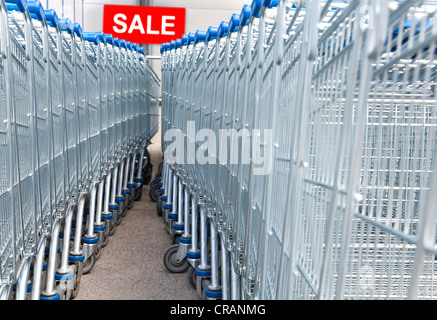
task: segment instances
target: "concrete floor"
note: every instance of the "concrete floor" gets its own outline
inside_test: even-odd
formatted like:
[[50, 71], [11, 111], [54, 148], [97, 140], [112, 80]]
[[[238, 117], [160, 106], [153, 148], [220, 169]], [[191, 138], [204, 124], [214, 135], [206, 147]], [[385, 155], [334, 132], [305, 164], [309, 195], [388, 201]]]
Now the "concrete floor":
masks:
[[[115, 231], [114, 235], [110, 237], [108, 245], [103, 250], [101, 256], [89, 274], [83, 276], [80, 283], [80, 290], [75, 300], [199, 300], [197, 293], [188, 280], [187, 272], [180, 274], [172, 274], [165, 267], [163, 263], [163, 254], [171, 243], [170, 237], [164, 227], [163, 218], [156, 214], [156, 203], [151, 201], [149, 197], [149, 186], [144, 186], [142, 199], [135, 203], [134, 207], [129, 211]], [[162, 156], [158, 134], [149, 149], [154, 167], [153, 179]]]

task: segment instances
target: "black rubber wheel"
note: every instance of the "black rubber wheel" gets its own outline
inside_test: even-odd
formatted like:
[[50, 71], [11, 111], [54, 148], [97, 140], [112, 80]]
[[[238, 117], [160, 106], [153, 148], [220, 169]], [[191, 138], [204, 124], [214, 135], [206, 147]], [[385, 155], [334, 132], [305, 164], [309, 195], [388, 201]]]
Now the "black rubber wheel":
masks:
[[162, 203], [161, 197], [159, 196], [158, 195], [157, 202], [157, 214], [158, 216], [162, 216], [163, 212]]
[[159, 194], [159, 187], [157, 184], [155, 185], [154, 186], [150, 188], [149, 195], [150, 199], [154, 202], [157, 202]]
[[175, 262], [175, 257], [178, 250], [179, 246], [180, 245], [176, 244], [167, 248], [167, 249], [164, 254], [163, 260], [164, 264], [169, 271], [173, 273], [182, 273], [186, 271], [188, 269], [189, 265], [186, 258], [179, 262]]
[[134, 201], [137, 201], [141, 200], [143, 192], [143, 186], [140, 187], [136, 189], [135, 197]]
[[143, 176], [144, 184], [148, 185], [151, 182], [152, 178], [152, 172], [153, 168], [152, 167], [148, 167], [144, 169]]
[[98, 245], [97, 245], [94, 252], [95, 260], [97, 261], [99, 260], [101, 256], [102, 250], [103, 247]]
[[190, 284], [194, 287], [192, 288], [196, 289], [196, 275], [194, 267], [193, 267], [190, 265], [188, 269], [188, 277]]
[[84, 262], [83, 269], [83, 274], [87, 274], [91, 271], [94, 266], [96, 261], [94, 253]]

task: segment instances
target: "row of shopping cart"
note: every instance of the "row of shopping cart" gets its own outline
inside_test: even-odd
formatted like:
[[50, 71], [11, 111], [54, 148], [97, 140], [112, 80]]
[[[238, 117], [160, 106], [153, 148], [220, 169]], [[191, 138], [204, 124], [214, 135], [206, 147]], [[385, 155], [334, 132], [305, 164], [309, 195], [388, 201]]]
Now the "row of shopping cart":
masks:
[[437, 102], [436, 93], [437, 57], [437, 2], [424, 0], [320, 0], [310, 1], [274, 0], [255, 0], [218, 26], [188, 34], [162, 46], [162, 141], [164, 156], [158, 208], [174, 241], [164, 254], [164, 263], [171, 272], [187, 272], [202, 298], [215, 299], [435, 299], [437, 284], [436, 268], [437, 174], [435, 174], [437, 145]]
[[1, 269], [0, 298], [5, 299], [59, 300], [73, 298], [77, 295], [82, 274], [89, 272], [127, 210], [141, 197], [143, 181], [151, 177], [151, 165], [147, 150], [151, 138], [158, 132], [160, 82], [149, 66], [144, 50], [136, 45], [100, 32], [83, 32], [80, 25], [67, 18], [60, 19], [54, 10], [45, 10], [38, 0], [0, 0], [0, 164], [0, 255]]

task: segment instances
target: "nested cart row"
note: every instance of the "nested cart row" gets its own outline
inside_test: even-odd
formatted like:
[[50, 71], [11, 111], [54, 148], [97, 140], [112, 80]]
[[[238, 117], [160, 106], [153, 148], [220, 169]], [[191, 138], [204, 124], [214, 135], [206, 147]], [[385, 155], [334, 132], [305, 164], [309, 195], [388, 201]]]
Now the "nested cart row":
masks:
[[216, 299], [435, 299], [437, 280], [435, 273], [437, 176], [435, 172], [437, 144], [436, 52], [437, 38], [437, 4], [433, 1], [373, 0], [327, 1], [255, 0], [218, 26], [188, 34], [162, 46], [162, 143], [165, 156], [160, 180], [156, 182], [158, 213], [162, 215], [174, 243], [164, 254], [164, 263], [171, 272], [187, 272], [200, 297]]
[[1, 276], [0, 297], [4, 299], [41, 299], [50, 300], [74, 298], [78, 293], [81, 275], [90, 271], [117, 225], [136, 199], [141, 197], [143, 183], [151, 178], [151, 166], [147, 148], [158, 129], [160, 82], [149, 66], [144, 50], [136, 45], [100, 32], [95, 33], [83, 32], [79, 24], [65, 18], [60, 20], [54, 10], [45, 10], [39, 1], [0, 0], [0, 68], [1, 72], [0, 139], [0, 248]]

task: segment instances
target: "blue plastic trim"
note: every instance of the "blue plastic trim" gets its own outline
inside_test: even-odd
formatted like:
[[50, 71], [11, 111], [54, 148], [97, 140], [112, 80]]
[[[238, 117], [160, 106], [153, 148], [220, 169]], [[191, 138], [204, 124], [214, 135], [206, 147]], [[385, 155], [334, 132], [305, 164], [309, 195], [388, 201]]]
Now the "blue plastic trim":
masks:
[[76, 22], [74, 23], [73, 24], [73, 30], [77, 37], [82, 38], [83, 34], [83, 30], [80, 24]]
[[176, 41], [174, 40], [173, 39], [170, 43], [170, 49], [173, 50], [176, 48]]
[[120, 39], [118, 38], [113, 38], [113, 45], [117, 47], [120, 47], [120, 42], [119, 44]]
[[161, 189], [159, 189], [158, 192], [160, 194], [164, 194], [165, 192], [165, 190]]
[[201, 256], [200, 252], [192, 252], [188, 251], [186, 255], [187, 258], [192, 259], [199, 259]]
[[248, 25], [249, 20], [251, 16], [251, 7], [248, 5], [244, 5], [242, 10], [240, 14], [240, 26], [243, 27]]
[[126, 49], [127, 49], [126, 45], [126, 41], [124, 40], [119, 40], [119, 44], [120, 48], [124, 48], [123, 47]]
[[6, 0], [5, 2], [8, 10], [11, 11], [16, 10], [14, 11], [25, 12], [27, 8], [27, 2], [24, 0]]
[[220, 38], [226, 37], [228, 32], [229, 32], [229, 22], [225, 21], [222, 21], [218, 29], [218, 33], [217, 37]]
[[278, 6], [279, 4], [279, 0], [264, 0], [263, 2], [263, 6], [269, 8], [273, 8]]
[[177, 39], [176, 42], [176, 49], [180, 49], [182, 45], [182, 40], [181, 39]]
[[135, 188], [138, 186], [135, 184], [127, 184], [127, 187], [130, 188]]
[[48, 24], [50, 26], [54, 28], [57, 28], [59, 25], [59, 19], [55, 10], [51, 9], [47, 10], [45, 10], [45, 17]]
[[171, 210], [172, 209], [172, 205], [163, 205], [163, 209], [166, 210]]
[[[50, 253], [50, 248], [45, 248], [45, 253], [48, 254]], [[59, 246], [57, 249], [57, 253], [60, 253], [61, 249]]]
[[174, 230], [184, 230], [184, 225], [174, 224], [173, 226]]
[[[31, 283], [27, 285], [26, 292], [28, 293], [32, 291], [32, 283]], [[16, 286], [18, 285], [14, 284], [13, 284], [12, 288], [13, 292], [16, 292]]]
[[124, 202], [125, 200], [124, 196], [123, 198], [119, 197], [117, 197], [116, 200], [118, 202]]
[[134, 182], [138, 183], [142, 183], [145, 181], [141, 178], [136, 178], [135, 177]]
[[113, 45], [114, 43], [114, 39], [113, 35], [109, 34], [104, 34], [104, 40], [105, 42], [110, 44]]
[[222, 291], [211, 291], [207, 288], [205, 291], [205, 295], [210, 298], [220, 299], [222, 296]]
[[112, 220], [113, 216], [112, 214], [102, 214], [101, 216], [101, 220]]
[[253, 0], [252, 4], [251, 5], [251, 15], [256, 18], [259, 18], [263, 0]]
[[143, 47], [139, 47], [141, 48], [138, 48], [138, 52], [142, 54], [143, 55], [145, 55], [145, 49]]
[[202, 270], [196, 269], [196, 275], [203, 277], [206, 277], [211, 276], [211, 270]]
[[122, 190], [122, 194], [124, 195], [128, 195], [132, 192], [129, 190]]
[[98, 225], [95, 225], [94, 227], [94, 231], [104, 231], [106, 229], [106, 225], [100, 225], [102, 226]]
[[28, 0], [27, 2], [27, 6], [31, 15], [31, 18], [41, 21], [44, 21], [45, 16], [45, 12], [43, 7], [39, 0]]
[[57, 292], [55, 296], [47, 297], [45, 297], [41, 295], [40, 298], [40, 300], [60, 300], [60, 294], [58, 293]]
[[83, 237], [82, 240], [85, 244], [93, 244], [97, 243], [99, 239], [97, 235], [95, 238], [91, 238]]
[[95, 35], [99, 41], [105, 43], [105, 39], [104, 35], [105, 36], [104, 32], [100, 31], [96, 32], [94, 32]]
[[[47, 269], [48, 265], [46, 262], [45, 264], [43, 264], [42, 270], [45, 271]], [[30, 270], [33, 271], [34, 270], [34, 266], [33, 263], [30, 267]]]
[[60, 274], [56, 273], [55, 275], [55, 279], [58, 280], [69, 280], [73, 279], [74, 275], [72, 271], [71, 273], [65, 274]]
[[195, 37], [194, 42], [196, 44], [201, 42], [205, 42], [206, 38], [206, 31], [203, 31], [199, 30], [195, 33]]
[[218, 32], [218, 28], [216, 27], [210, 26], [207, 31], [206, 36], [206, 41], [210, 41], [217, 38]]
[[195, 38], [196, 34], [191, 32], [191, 33], [188, 34], [189, 40], [188, 45], [189, 43], [189, 45], [194, 43]]
[[178, 219], [178, 215], [176, 214], [168, 214], [168, 218], [172, 220], [174, 220]]
[[238, 14], [233, 14], [229, 22], [229, 31], [230, 33], [234, 33], [234, 32], [238, 31], [238, 28], [240, 24], [240, 15]]
[[73, 32], [73, 25], [72, 21], [68, 18], [64, 18], [66, 19], [59, 19], [59, 25], [61, 29], [61, 30], [69, 32], [71, 35]]
[[73, 255], [69, 255], [69, 261], [76, 262], [80, 261], [84, 261], [85, 259], [85, 255], [83, 254], [78, 256]]
[[186, 244], [191, 244], [192, 242], [191, 238], [186, 238], [180, 237], [179, 239], [179, 243]]
[[168, 197], [162, 196], [160, 197], [161, 201], [167, 201]]
[[119, 205], [109, 205], [109, 210], [113, 210], [114, 211], [119, 209]]
[[188, 34], [183, 34], [185, 35], [182, 35], [181, 41], [181, 45], [184, 46], [188, 44], [189, 40]]

